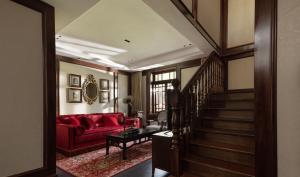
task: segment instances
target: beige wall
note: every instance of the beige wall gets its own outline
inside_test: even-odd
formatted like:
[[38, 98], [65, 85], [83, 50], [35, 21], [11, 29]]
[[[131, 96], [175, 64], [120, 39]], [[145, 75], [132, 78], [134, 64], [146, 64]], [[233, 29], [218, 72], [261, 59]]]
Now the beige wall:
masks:
[[193, 67], [187, 68], [181, 70], [181, 89], [183, 89], [190, 80], [200, 67], [201, 66], [197, 66]]
[[255, 0], [229, 0], [228, 3], [228, 42], [227, 44], [229, 48], [245, 44], [252, 43], [254, 42], [254, 24], [255, 4]]
[[128, 95], [128, 79], [129, 79], [127, 75], [125, 75], [119, 74], [118, 77], [118, 84], [119, 88], [118, 93], [118, 102], [119, 110], [117, 111], [122, 112], [128, 114], [128, 105], [123, 103], [123, 99], [127, 97]]
[[220, 15], [221, 1], [219, 0], [198, 0], [198, 16], [197, 18], [200, 23], [211, 36], [215, 41], [218, 44], [220, 44], [220, 31], [221, 27], [220, 25], [220, 21], [221, 13]]
[[0, 111], [1, 115], [0, 120], [0, 176], [4, 177], [43, 167], [43, 71], [42, 26], [42, 17], [40, 13], [10, 1], [0, 1], [0, 19], [1, 23], [0, 34], [0, 81], [1, 79], [0, 96], [1, 100], [0, 105]]
[[[61, 115], [72, 114], [86, 114], [91, 113], [108, 112], [112, 112], [114, 111], [113, 106], [114, 106], [113, 99], [113, 73], [94, 69], [78, 65], [68, 63], [64, 62], [60, 62], [60, 86], [59, 90], [60, 98], [59, 96], [60, 104], [60, 113]], [[84, 100], [84, 98], [82, 103], [67, 103], [67, 98], [66, 93], [67, 95], [68, 81], [68, 74], [76, 74], [81, 75], [81, 80], [82, 84], [83, 84], [88, 74], [92, 74], [95, 78], [98, 86], [99, 88], [99, 79], [108, 79], [110, 82], [110, 102], [108, 103], [99, 103], [99, 96], [98, 99], [91, 105], [87, 104]]]
[[300, 85], [300, 12], [300, 0], [278, 0], [278, 48], [277, 71], [277, 115], [278, 123], [277, 121], [278, 139], [278, 171], [279, 177], [297, 177], [300, 173], [300, 121], [300, 91], [299, 93]]
[[254, 57], [249, 57], [247, 58], [240, 59], [236, 60], [233, 60], [228, 62], [228, 89], [230, 90], [239, 89], [243, 89], [254, 88]]

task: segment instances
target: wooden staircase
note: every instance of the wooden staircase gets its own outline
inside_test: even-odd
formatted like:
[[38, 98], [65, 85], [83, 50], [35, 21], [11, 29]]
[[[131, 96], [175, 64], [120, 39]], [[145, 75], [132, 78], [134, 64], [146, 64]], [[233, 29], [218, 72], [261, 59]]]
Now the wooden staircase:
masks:
[[192, 79], [182, 91], [176, 90], [175, 86], [175, 96], [173, 100], [172, 120], [173, 138], [171, 151], [174, 153], [173, 173], [175, 176], [194, 177], [255, 177], [255, 148], [254, 103], [254, 90], [246, 90], [228, 91], [224, 92], [224, 72], [222, 62], [215, 54], [211, 54]]
[[190, 175], [205, 177], [254, 177], [255, 160], [254, 127], [254, 94], [252, 90], [244, 92], [213, 94], [208, 100], [207, 108], [205, 108], [201, 114], [201, 120], [197, 122], [193, 130], [191, 139], [189, 143], [189, 149], [183, 159], [183, 169], [185, 176]]

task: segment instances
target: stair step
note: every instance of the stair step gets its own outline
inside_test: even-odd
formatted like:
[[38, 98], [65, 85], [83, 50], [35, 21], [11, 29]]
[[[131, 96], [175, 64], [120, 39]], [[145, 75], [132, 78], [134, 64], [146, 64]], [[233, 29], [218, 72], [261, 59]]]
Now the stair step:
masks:
[[254, 123], [254, 118], [237, 117], [216, 117], [204, 116], [206, 117], [202, 117], [202, 119], [207, 120], [222, 121], [226, 121], [241, 122], [245, 122]]
[[194, 174], [200, 175], [204, 177], [214, 177], [218, 176], [227, 177], [254, 177], [254, 168], [249, 167], [242, 165], [223, 161], [210, 158], [203, 157], [192, 155], [188, 155], [184, 160], [184, 167], [189, 173]]
[[255, 130], [254, 125], [254, 121], [247, 121], [247, 119], [246, 118], [243, 122], [242, 118], [241, 120], [236, 120], [236, 118], [233, 122], [233, 120], [221, 119], [214, 118], [210, 119], [204, 118], [203, 117], [202, 126], [206, 128], [217, 129], [231, 130], [242, 131], [253, 131]]
[[228, 92], [224, 93], [219, 93], [213, 94], [210, 96], [210, 100], [218, 100], [220, 99], [231, 100], [248, 99], [255, 99], [255, 95], [254, 92], [239, 92], [235, 93]]
[[218, 129], [201, 128], [200, 128], [199, 129], [195, 129], [196, 131], [209, 132], [207, 133], [223, 134], [232, 135], [239, 136], [254, 137], [254, 133], [249, 131], [233, 131]]
[[218, 117], [236, 117], [253, 118], [254, 116], [254, 109], [237, 109], [219, 108], [207, 108], [203, 110], [203, 116]]
[[236, 145], [232, 144], [222, 143], [210, 141], [198, 139], [193, 139], [190, 144], [194, 145], [207, 147], [209, 148], [220, 149], [220, 150], [236, 152], [251, 155], [255, 155], [254, 148], [249, 147], [245, 146]]
[[197, 139], [199, 140], [193, 140], [190, 144], [190, 154], [196, 155], [204, 157], [216, 159], [234, 163], [236, 163], [251, 167], [254, 167], [255, 165], [254, 148], [224, 143], [214, 142], [203, 140]]
[[254, 141], [254, 132], [248, 131], [242, 131], [226, 130], [220, 129], [200, 128], [195, 128], [194, 131], [194, 136], [195, 138], [199, 138], [210, 141], [223, 143], [239, 145], [244, 146], [254, 147], [255, 142]]
[[209, 107], [214, 108], [219, 108], [236, 109], [254, 109], [254, 100], [240, 101], [242, 100], [227, 100], [223, 101], [219, 100], [218, 101], [214, 100], [215, 101], [210, 101], [209, 103]]
[[219, 111], [254, 111], [254, 109], [244, 108], [221, 108], [211, 107], [207, 107], [209, 108], [205, 108], [204, 110], [208, 110]]

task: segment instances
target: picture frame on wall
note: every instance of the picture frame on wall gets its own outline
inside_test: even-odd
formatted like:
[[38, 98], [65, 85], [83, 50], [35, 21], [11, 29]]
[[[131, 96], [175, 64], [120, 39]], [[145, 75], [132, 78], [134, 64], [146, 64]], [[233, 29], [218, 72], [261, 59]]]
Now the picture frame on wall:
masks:
[[74, 88], [68, 88], [67, 91], [67, 102], [70, 103], [82, 103], [82, 89]]
[[81, 75], [71, 74], [69, 74], [69, 87], [76, 87], [80, 88], [81, 86]]
[[102, 103], [109, 103], [110, 99], [110, 92], [108, 91], [100, 91], [99, 94], [99, 102]]
[[109, 80], [105, 79], [100, 79], [100, 90], [109, 90]]

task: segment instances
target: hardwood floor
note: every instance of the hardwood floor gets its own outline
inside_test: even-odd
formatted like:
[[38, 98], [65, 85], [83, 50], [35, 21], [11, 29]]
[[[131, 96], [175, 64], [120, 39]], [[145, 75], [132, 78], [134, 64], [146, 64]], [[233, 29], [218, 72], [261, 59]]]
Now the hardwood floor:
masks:
[[[144, 162], [129, 169], [125, 171], [114, 176], [115, 177], [151, 177], [152, 165], [152, 160], [148, 160]], [[158, 169], [156, 169], [155, 172], [155, 177], [168, 177], [169, 175], [168, 173]], [[75, 177], [63, 171], [58, 168], [57, 169], [57, 176], [60, 177]]]

